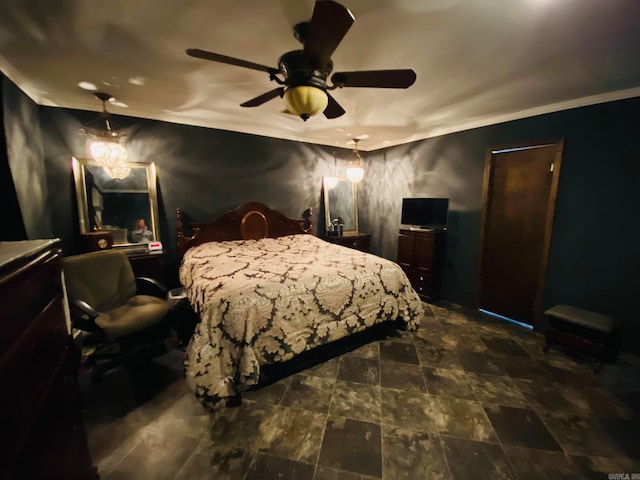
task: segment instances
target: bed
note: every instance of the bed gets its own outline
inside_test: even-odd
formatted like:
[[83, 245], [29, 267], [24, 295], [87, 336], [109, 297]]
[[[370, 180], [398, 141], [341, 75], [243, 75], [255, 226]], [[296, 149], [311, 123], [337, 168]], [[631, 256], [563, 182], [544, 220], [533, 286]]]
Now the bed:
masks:
[[258, 202], [249, 202], [208, 222], [191, 224], [191, 236], [184, 233], [184, 212], [177, 210], [178, 255], [181, 259], [179, 277], [189, 302], [200, 319], [188, 344], [185, 359], [186, 381], [206, 409], [213, 410], [235, 398], [244, 390], [260, 382], [261, 367], [282, 363], [385, 322], [398, 322], [408, 330], [416, 330], [423, 311], [421, 302], [399, 265], [382, 258], [326, 242], [314, 236], [307, 211], [304, 220], [294, 220]]

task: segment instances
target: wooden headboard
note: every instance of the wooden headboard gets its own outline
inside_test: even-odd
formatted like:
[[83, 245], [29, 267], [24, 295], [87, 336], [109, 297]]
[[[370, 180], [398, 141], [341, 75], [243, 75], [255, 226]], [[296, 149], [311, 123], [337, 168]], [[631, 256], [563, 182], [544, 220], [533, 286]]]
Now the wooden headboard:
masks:
[[179, 208], [176, 211], [176, 221], [178, 256], [180, 259], [188, 249], [194, 246], [211, 241], [223, 241], [272, 238], [295, 234], [314, 233], [310, 217], [312, 213], [310, 208], [305, 211], [301, 220], [292, 219], [277, 211], [271, 209], [267, 206], [258, 202], [248, 202], [207, 222], [198, 222], [190, 224], [192, 235], [186, 237], [184, 233], [183, 210]]

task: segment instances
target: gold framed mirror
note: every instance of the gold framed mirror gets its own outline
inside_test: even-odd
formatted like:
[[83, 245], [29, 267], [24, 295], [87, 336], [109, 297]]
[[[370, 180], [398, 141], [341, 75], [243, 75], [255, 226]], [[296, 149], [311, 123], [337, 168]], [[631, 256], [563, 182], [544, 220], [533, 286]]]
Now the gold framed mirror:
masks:
[[323, 182], [326, 227], [328, 231], [330, 225], [335, 224], [335, 220], [338, 220], [338, 224], [343, 223], [343, 235], [358, 235], [357, 186], [346, 178], [340, 177], [324, 176]]
[[109, 232], [113, 239], [113, 247], [131, 250], [146, 250], [149, 242], [160, 242], [158, 221], [157, 186], [157, 176], [155, 163], [127, 162], [124, 166], [131, 170], [123, 179], [112, 178], [101, 165], [91, 159], [72, 157], [72, 164], [78, 208], [80, 232], [85, 233], [100, 231]]

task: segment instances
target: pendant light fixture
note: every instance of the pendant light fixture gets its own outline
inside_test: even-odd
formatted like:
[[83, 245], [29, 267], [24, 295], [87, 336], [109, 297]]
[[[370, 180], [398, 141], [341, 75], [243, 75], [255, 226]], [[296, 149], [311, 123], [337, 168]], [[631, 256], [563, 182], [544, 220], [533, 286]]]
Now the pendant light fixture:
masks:
[[130, 169], [125, 164], [128, 158], [125, 146], [120, 143], [121, 138], [125, 137], [126, 133], [124, 130], [114, 131], [111, 125], [111, 114], [107, 111], [106, 102], [113, 98], [109, 93], [97, 92], [94, 94], [102, 103], [103, 109], [98, 118], [84, 125], [81, 131], [93, 138], [88, 147], [90, 155], [99, 165], [103, 167], [105, 172], [112, 177], [118, 179], [122, 179], [129, 175]]
[[355, 144], [351, 160], [349, 161], [348, 166], [346, 173], [347, 178], [353, 183], [358, 183], [364, 178], [363, 160], [358, 149], [358, 142], [361, 140], [358, 138], [354, 138], [352, 139]]
[[131, 168], [122, 163], [111, 167], [103, 167], [103, 170], [111, 177], [117, 179], [123, 179], [127, 177], [131, 172]]

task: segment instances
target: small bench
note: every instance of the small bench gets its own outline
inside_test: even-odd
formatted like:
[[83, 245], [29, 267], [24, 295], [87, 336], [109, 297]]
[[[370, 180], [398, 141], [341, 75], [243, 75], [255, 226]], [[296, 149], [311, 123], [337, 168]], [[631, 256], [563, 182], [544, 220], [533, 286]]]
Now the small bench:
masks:
[[545, 353], [552, 344], [562, 345], [596, 357], [598, 361], [595, 368], [597, 372], [601, 367], [603, 362], [614, 362], [617, 356], [619, 345], [619, 323], [615, 318], [568, 305], [557, 305], [545, 311], [548, 322], [548, 328], [545, 336], [546, 342], [544, 349]]

